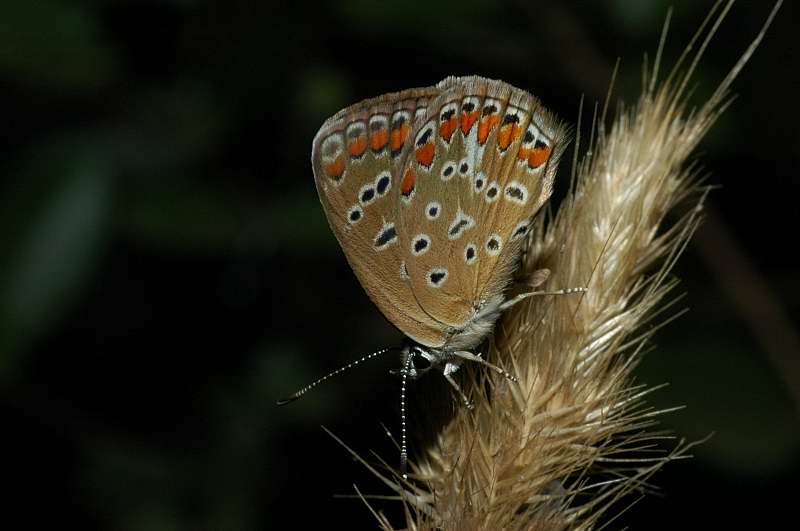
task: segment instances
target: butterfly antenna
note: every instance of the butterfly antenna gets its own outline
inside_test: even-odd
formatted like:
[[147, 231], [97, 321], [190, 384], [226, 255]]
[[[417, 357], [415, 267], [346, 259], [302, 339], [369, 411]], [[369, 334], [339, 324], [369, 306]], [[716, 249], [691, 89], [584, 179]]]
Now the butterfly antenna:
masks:
[[277, 401], [277, 405], [284, 405], [298, 399], [319, 384], [334, 376], [346, 371], [351, 368], [365, 361], [373, 358], [390, 351], [397, 350], [396, 346], [382, 349], [365, 356], [342, 367], [313, 382], [286, 398]]
[[406, 421], [406, 411], [405, 407], [406, 403], [405, 399], [407, 379], [413, 357], [413, 355], [410, 351], [404, 363], [402, 371], [401, 398], [401, 454], [400, 469], [403, 479], [408, 479], [407, 472], [407, 444]]

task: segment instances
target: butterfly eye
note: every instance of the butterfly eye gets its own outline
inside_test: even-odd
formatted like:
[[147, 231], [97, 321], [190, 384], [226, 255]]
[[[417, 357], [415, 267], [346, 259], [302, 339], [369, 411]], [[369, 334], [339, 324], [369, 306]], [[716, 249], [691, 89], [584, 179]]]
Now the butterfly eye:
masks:
[[432, 362], [426, 356], [419, 354], [414, 357], [413, 364], [414, 368], [419, 375], [423, 374], [432, 368]]

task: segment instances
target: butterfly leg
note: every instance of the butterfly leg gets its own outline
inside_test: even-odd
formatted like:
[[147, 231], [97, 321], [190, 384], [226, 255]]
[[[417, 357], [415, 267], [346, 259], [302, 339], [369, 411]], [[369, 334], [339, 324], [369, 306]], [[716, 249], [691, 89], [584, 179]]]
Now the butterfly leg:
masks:
[[563, 295], [575, 293], [582, 293], [588, 291], [586, 287], [579, 287], [575, 288], [565, 288], [560, 290], [550, 291], [535, 291], [522, 293], [506, 301], [499, 307], [499, 311], [504, 311], [525, 299], [533, 296], [548, 295]]
[[452, 387], [458, 392], [462, 399], [465, 405], [469, 409], [473, 409], [473, 404], [464, 393], [456, 381], [450, 376], [459, 369], [459, 364], [452, 362], [447, 362], [443, 371], [443, 375]]
[[480, 355], [476, 355], [468, 351], [453, 351], [452, 354], [466, 360], [472, 361], [486, 366], [507, 378], [517, 383], [517, 378], [501, 368], [484, 360]]

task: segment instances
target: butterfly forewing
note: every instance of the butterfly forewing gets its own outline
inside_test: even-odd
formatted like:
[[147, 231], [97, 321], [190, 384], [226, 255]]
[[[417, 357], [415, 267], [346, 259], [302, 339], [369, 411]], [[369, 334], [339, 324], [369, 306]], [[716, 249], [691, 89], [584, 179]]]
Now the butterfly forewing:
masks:
[[416, 124], [401, 172], [402, 180], [397, 210], [399, 249], [406, 257], [406, 266], [413, 295], [425, 314], [453, 333], [468, 324], [483, 302], [501, 293], [510, 280], [523, 241], [533, 217], [550, 196], [557, 160], [566, 145], [565, 127], [543, 109], [536, 98], [503, 82], [471, 77], [446, 79], [436, 87], [442, 92], [429, 103], [426, 113]]
[[312, 165], [318, 192], [330, 225], [356, 275], [370, 297], [392, 323], [421, 344], [441, 344], [444, 338], [441, 326], [421, 310], [412, 293], [399, 244], [396, 208], [401, 186], [400, 168], [410, 145], [414, 124], [423, 114], [429, 101], [441, 92], [435, 87], [409, 90], [364, 101], [341, 111], [326, 121], [314, 139], [312, 150]]

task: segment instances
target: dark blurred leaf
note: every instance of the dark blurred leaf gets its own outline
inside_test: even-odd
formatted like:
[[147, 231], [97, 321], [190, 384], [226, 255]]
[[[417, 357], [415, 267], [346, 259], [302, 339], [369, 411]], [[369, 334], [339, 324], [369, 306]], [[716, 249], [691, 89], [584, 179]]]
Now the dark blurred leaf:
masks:
[[108, 226], [111, 210], [112, 175], [106, 159], [93, 143], [62, 142], [30, 152], [5, 191], [4, 196], [17, 204], [5, 210], [3, 231], [9, 232], [0, 269], [0, 376], [8, 377], [18, 356], [24, 353], [32, 342], [48, 332], [50, 324], [67, 310], [70, 301], [82, 290], [95, 267]]
[[61, 2], [53, 0], [4, 0], [0, 5], [0, 75], [13, 78], [19, 83], [47, 86], [51, 89], [58, 87], [66, 89], [93, 89], [110, 81], [114, 74], [115, 57], [113, 49], [106, 40], [99, 22], [93, 10], [79, 3]]
[[650, 383], [669, 382], [669, 387], [654, 394], [651, 399], [656, 407], [671, 407], [684, 403], [688, 408], [664, 418], [679, 433], [690, 438], [700, 439], [713, 432], [714, 436], [697, 451], [699, 456], [714, 461], [716, 466], [746, 474], [767, 475], [795, 463], [800, 448], [800, 427], [782, 384], [771, 371], [755, 348], [747, 349], [750, 340], [743, 334], [737, 342], [718, 334], [715, 343], [703, 343], [699, 333], [690, 344], [685, 341], [685, 337], [673, 337], [671, 343], [663, 345], [646, 357], [640, 369], [640, 376]]

